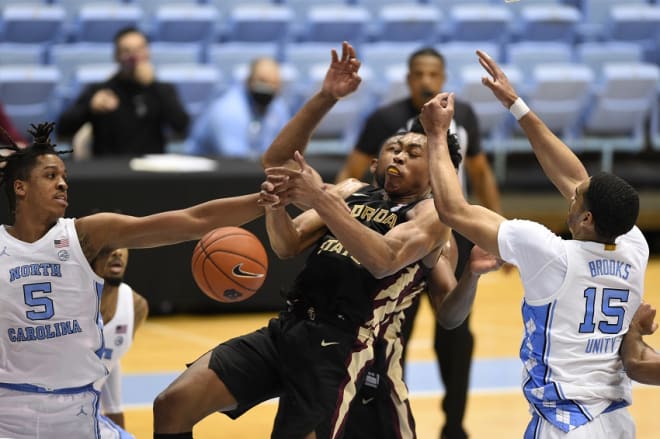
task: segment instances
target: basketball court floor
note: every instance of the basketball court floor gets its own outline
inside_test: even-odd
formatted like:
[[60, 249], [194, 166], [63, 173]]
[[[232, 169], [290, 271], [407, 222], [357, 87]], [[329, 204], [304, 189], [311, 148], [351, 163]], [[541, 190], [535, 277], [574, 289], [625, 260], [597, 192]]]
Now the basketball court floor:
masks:
[[[521, 438], [529, 418], [526, 404], [519, 388], [521, 365], [517, 355], [522, 333], [520, 310], [522, 289], [517, 272], [500, 271], [484, 276], [481, 280], [470, 324], [475, 334], [475, 352], [471, 375], [471, 388], [465, 424], [471, 438], [507, 439]], [[137, 335], [134, 345], [122, 362], [124, 374], [123, 400], [125, 404], [127, 429], [139, 439], [151, 439], [153, 431], [151, 405], [153, 398], [185, 368], [185, 363], [191, 361], [220, 342], [263, 326], [274, 313], [266, 314], [155, 317], [148, 319]], [[442, 390], [435, 363], [432, 345], [433, 315], [425, 300], [418, 316], [409, 351], [408, 381], [419, 439], [437, 438], [443, 421], [440, 405]], [[257, 439], [269, 437], [277, 401], [268, 401], [234, 422], [221, 414], [215, 414], [200, 423], [193, 431], [196, 439], [228, 438], [233, 439]], [[642, 439], [660, 439], [660, 417], [658, 411], [660, 388], [636, 384], [633, 393], [633, 404], [630, 409], [637, 425], [637, 438]], [[645, 300], [660, 308], [660, 257], [651, 260], [647, 274]], [[655, 334], [647, 339], [655, 348], [660, 348], [660, 334]]]

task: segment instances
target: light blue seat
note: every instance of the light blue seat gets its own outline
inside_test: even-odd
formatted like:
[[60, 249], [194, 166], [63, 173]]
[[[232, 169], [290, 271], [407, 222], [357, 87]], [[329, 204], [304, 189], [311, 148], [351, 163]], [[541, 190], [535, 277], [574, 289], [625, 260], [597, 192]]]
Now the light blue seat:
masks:
[[32, 65], [14, 65], [10, 66], [0, 66], [0, 100], [3, 104], [7, 113], [11, 118], [17, 128], [21, 133], [25, 133], [31, 123], [36, 123], [53, 120], [57, 110], [55, 90], [60, 77], [59, 70], [55, 66]]
[[398, 100], [410, 96], [410, 92], [406, 80], [408, 71], [408, 67], [405, 61], [385, 67], [383, 74], [383, 85], [375, 93], [376, 102], [378, 106], [383, 106]]
[[569, 63], [573, 61], [573, 46], [567, 43], [559, 42], [519, 42], [507, 44], [507, 49], [506, 62], [519, 68], [523, 75], [523, 80], [521, 92], [525, 92], [530, 85], [536, 66], [543, 63]]
[[643, 48], [640, 44], [631, 42], [606, 41], [602, 42], [591, 41], [582, 43], [575, 45], [575, 57], [576, 61], [587, 65], [591, 67], [595, 74], [597, 83], [602, 81], [602, 69], [605, 63], [622, 62], [642, 62], [643, 58]]
[[660, 80], [660, 70], [657, 65], [649, 63], [626, 63], [622, 62], [603, 65], [603, 85], [594, 91], [591, 102], [583, 119], [582, 132], [579, 147], [586, 150], [597, 150], [602, 152], [602, 168], [607, 171], [611, 170], [613, 154], [617, 151], [639, 152], [644, 146], [644, 125], [656, 105]]
[[86, 64], [81, 64], [76, 67], [72, 84], [70, 88], [72, 95], [74, 98], [84, 91], [87, 86], [105, 81], [112, 77], [117, 71], [117, 65], [113, 62], [90, 62]]
[[615, 6], [621, 5], [624, 3], [627, 5], [647, 3], [647, 0], [627, 0], [623, 2], [620, 0], [581, 0], [582, 20], [578, 26], [581, 39], [585, 41], [595, 41], [602, 40], [604, 36], [606, 28], [610, 19], [611, 9]]
[[2, 14], [0, 18], [1, 41], [13, 43], [50, 44], [62, 39], [63, 35], [63, 31], [66, 14], [64, 8], [58, 5], [52, 5], [36, 3], [23, 3], [21, 4], [12, 4], [8, 5], [2, 10]]
[[252, 42], [259, 41], [266, 42], [275, 41], [280, 42], [284, 41], [288, 38], [290, 29], [294, 18], [294, 14], [291, 8], [285, 5], [265, 3], [259, 4], [246, 3], [234, 7], [230, 13], [227, 23], [227, 30], [226, 39], [233, 41], [241, 41]]
[[408, 59], [412, 53], [421, 48], [428, 46], [422, 42], [399, 42], [377, 41], [362, 44], [359, 49], [359, 56], [363, 66], [367, 66], [373, 73], [373, 79], [369, 84], [363, 83], [360, 87], [369, 87], [375, 94], [380, 95], [384, 94], [384, 88], [387, 84], [387, 79], [385, 75], [387, 68], [397, 65], [406, 64]]
[[342, 41], [348, 41], [354, 44], [358, 44], [366, 40], [368, 33], [368, 25], [372, 17], [367, 9], [358, 5], [338, 4], [329, 4], [309, 7], [305, 27], [302, 37], [303, 41], [320, 42], [328, 42], [339, 43]]
[[87, 3], [80, 8], [76, 24], [75, 39], [79, 42], [94, 42], [105, 43], [112, 42], [116, 33], [123, 28], [129, 26], [137, 27], [143, 20], [143, 12], [139, 6], [131, 4], [111, 3]]
[[547, 4], [545, 5], [527, 5], [522, 7], [517, 23], [519, 24], [516, 34], [516, 38], [522, 41], [562, 41], [568, 43], [574, 43], [578, 32], [578, 25], [581, 19], [581, 13], [576, 7], [558, 4], [553, 5]]
[[444, 15], [439, 8], [426, 4], [407, 3], [401, 4], [397, 3], [382, 6], [377, 16], [375, 35], [374, 37], [379, 41], [403, 41], [424, 42], [431, 44], [437, 41], [439, 32], [438, 23], [442, 23]]
[[341, 41], [337, 42], [311, 42], [289, 43], [284, 46], [283, 55], [283, 59], [297, 68], [299, 72], [308, 72], [311, 67], [318, 64], [325, 64], [326, 68], [330, 65], [331, 59], [331, 50], [335, 49], [340, 56], [341, 52]]
[[211, 44], [208, 48], [206, 59], [207, 63], [214, 66], [220, 70], [225, 78], [231, 78], [235, 67], [239, 65], [247, 64], [257, 58], [267, 56], [278, 60], [280, 47], [276, 42], [226, 42]]
[[191, 43], [169, 42], [155, 41], [151, 43], [149, 48], [151, 61], [157, 66], [165, 64], [176, 64], [180, 63], [184, 64], [197, 63], [201, 63], [203, 59], [203, 45], [199, 43]]
[[175, 6], [194, 7], [206, 2], [207, 1], [191, 0], [124, 0], [124, 2], [134, 4], [140, 7], [146, 18], [154, 17], [159, 9], [163, 7]]
[[442, 54], [445, 59], [445, 68], [447, 77], [446, 79], [445, 90], [453, 90], [460, 86], [461, 74], [463, 67], [470, 66], [479, 66], [476, 50], [478, 49], [488, 53], [491, 57], [497, 61], [502, 61], [501, 47], [498, 43], [491, 41], [452, 41], [435, 45], [435, 48]]
[[156, 8], [153, 18], [152, 35], [154, 41], [185, 43], [207, 43], [212, 41], [215, 35], [215, 24], [220, 18], [218, 11], [214, 6], [208, 5], [184, 4], [174, 4], [170, 5], [166, 5]]
[[43, 45], [39, 44], [11, 43], [4, 43], [0, 43], [0, 65], [17, 64], [33, 64], [35, 65], [44, 63], [46, 54], [46, 49]]
[[160, 81], [172, 83], [176, 88], [181, 101], [192, 118], [196, 118], [220, 89], [224, 87], [222, 74], [218, 69], [211, 65], [205, 64], [172, 64], [172, 65], [160, 65], [157, 70], [157, 76]]
[[504, 4], [458, 4], [450, 8], [447, 32], [445, 36], [449, 41], [489, 41], [502, 44], [510, 40], [510, 25], [514, 16], [511, 10], [507, 8]]
[[660, 63], [660, 5], [640, 4], [623, 4], [623, 5], [612, 6], [609, 23], [605, 28], [604, 37], [607, 40], [636, 42], [643, 45], [645, 54], [645, 60], [654, 63]]
[[308, 14], [310, 8], [321, 5], [330, 5], [337, 4], [356, 3], [352, 0], [279, 0], [279, 3], [282, 3], [291, 8], [294, 14], [294, 18], [291, 27], [291, 40], [298, 40], [304, 37], [304, 33], [306, 26], [306, 22]]

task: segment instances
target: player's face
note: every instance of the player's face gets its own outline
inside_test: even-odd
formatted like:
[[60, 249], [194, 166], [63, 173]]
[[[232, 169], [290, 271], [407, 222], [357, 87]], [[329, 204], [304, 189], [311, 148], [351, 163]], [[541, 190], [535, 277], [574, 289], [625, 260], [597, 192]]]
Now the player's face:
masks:
[[36, 212], [43, 212], [42, 216], [50, 223], [63, 216], [68, 205], [67, 196], [68, 189], [66, 168], [63, 162], [56, 154], [46, 154], [37, 157], [35, 165], [31, 171], [27, 180], [15, 180], [14, 189], [18, 200], [26, 207], [29, 214], [37, 215]]
[[436, 94], [442, 90], [446, 78], [444, 65], [441, 60], [434, 56], [430, 55], [422, 55], [416, 57], [412, 62], [408, 73], [407, 80], [414, 106], [419, 109]]
[[393, 198], [408, 197], [416, 198], [427, 191], [430, 186], [428, 175], [428, 154], [425, 135], [417, 133], [406, 133], [399, 135], [395, 135], [387, 140], [381, 149], [375, 173], [378, 182]]
[[146, 61], [149, 59], [149, 54], [148, 43], [145, 37], [141, 34], [137, 32], [130, 32], [121, 37], [117, 42], [116, 51], [116, 59], [123, 71], [132, 71], [138, 63]]
[[584, 216], [586, 212], [584, 194], [589, 186], [590, 180], [588, 179], [578, 185], [573, 196], [570, 201], [567, 222], [568, 227], [571, 233], [574, 238], [579, 238], [581, 231], [581, 225], [584, 219]]
[[113, 283], [118, 284], [123, 280], [128, 261], [128, 249], [124, 248], [120, 248], [98, 257], [94, 265], [96, 273], [107, 281], [115, 281]]

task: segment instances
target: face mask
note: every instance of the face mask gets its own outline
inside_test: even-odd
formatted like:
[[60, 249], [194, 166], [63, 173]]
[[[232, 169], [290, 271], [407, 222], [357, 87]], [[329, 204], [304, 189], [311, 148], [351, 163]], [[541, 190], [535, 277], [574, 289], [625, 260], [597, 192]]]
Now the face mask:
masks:
[[275, 89], [271, 86], [267, 84], [260, 82], [255, 82], [251, 84], [249, 93], [254, 102], [259, 106], [263, 108], [267, 107], [274, 98], [276, 93]]

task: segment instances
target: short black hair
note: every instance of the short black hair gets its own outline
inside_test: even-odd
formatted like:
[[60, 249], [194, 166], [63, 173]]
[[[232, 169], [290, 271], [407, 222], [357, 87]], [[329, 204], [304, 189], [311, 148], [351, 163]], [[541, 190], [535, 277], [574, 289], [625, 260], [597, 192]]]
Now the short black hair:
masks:
[[120, 28], [115, 34], [113, 38], [113, 43], [116, 48], [120, 39], [128, 34], [135, 33], [142, 35], [149, 43], [148, 35], [139, 28], [135, 26], [130, 25]]
[[445, 65], [445, 60], [444, 56], [433, 47], [422, 47], [411, 54], [408, 59], [408, 69], [410, 70], [412, 67], [412, 65], [416, 58], [422, 56], [432, 56], [437, 58], [441, 62], [444, 67]]
[[592, 176], [587, 190], [584, 194], [585, 208], [591, 212], [594, 219], [595, 230], [597, 234], [608, 242], [613, 243], [617, 237], [628, 232], [636, 223], [639, 213], [639, 194], [628, 182], [613, 174], [605, 172], [601, 172]]
[[50, 136], [53, 130], [55, 124], [51, 122], [45, 122], [36, 125], [32, 124], [28, 132], [33, 138], [33, 142], [28, 146], [24, 148], [20, 148], [9, 135], [6, 131], [2, 130], [9, 143], [7, 146], [0, 146], [0, 150], [8, 151], [8, 154], [0, 156], [0, 186], [4, 185], [5, 193], [7, 197], [9, 205], [11, 224], [15, 221], [16, 198], [13, 186], [16, 179], [27, 180], [32, 170], [36, 165], [38, 157], [49, 154], [59, 155], [72, 152], [71, 150], [59, 151], [55, 149], [56, 144], [51, 143]]
[[[453, 165], [457, 170], [462, 160], [462, 156], [460, 150], [460, 146], [456, 133], [451, 133], [448, 129], [447, 134], [447, 140], [450, 157]], [[404, 128], [400, 129], [396, 134], [402, 134], [407, 132], [411, 132], [426, 135], [424, 128], [418, 116], [409, 120]]]

